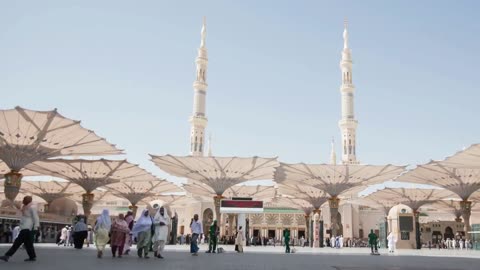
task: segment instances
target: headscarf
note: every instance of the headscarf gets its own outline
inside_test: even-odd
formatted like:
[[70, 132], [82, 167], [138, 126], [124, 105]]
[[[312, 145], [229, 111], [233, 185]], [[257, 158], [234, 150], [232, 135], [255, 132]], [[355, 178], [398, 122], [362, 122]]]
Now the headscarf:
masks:
[[[157, 212], [154, 217], [154, 221], [157, 222], [157, 221], [165, 223], [167, 226], [170, 223], [169, 220], [170, 219], [166, 209], [163, 206], [159, 208], [158, 207]], [[161, 211], [162, 208], [164, 210], [164, 214], [162, 215], [160, 211]]]
[[88, 229], [88, 228], [84, 221], [84, 218], [80, 218], [80, 220], [75, 224], [74, 228], [74, 232], [76, 232], [87, 231]]
[[126, 217], [125, 215], [125, 220], [128, 225], [129, 228], [131, 229], [133, 225], [132, 222], [134, 221], [134, 217], [132, 212], [130, 211], [128, 211]]
[[110, 230], [112, 223], [111, 225], [111, 221], [108, 209], [104, 209], [99, 217], [97, 217], [96, 228], [103, 228], [107, 230]]
[[112, 230], [115, 230], [123, 232], [129, 232], [130, 230], [128, 227], [128, 225], [124, 218], [123, 214], [120, 214], [116, 219], [113, 226]]
[[134, 237], [138, 237], [139, 232], [150, 231], [151, 229], [152, 224], [152, 220], [149, 214], [146, 215], [145, 217], [145, 213], [150, 213], [148, 209], [144, 209], [146, 210], [143, 210], [141, 215], [140, 217], [134, 225], [133, 230], [132, 228], [132, 233]]

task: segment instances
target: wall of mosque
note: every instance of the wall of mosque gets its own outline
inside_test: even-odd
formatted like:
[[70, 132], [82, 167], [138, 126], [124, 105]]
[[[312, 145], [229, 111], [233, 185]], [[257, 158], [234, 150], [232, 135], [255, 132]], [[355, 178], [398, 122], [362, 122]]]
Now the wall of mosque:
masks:
[[433, 244], [437, 244], [439, 241], [449, 239], [457, 239], [464, 238], [465, 234], [464, 229], [464, 222], [448, 221], [436, 221], [434, 222], [430, 222], [421, 224], [420, 229], [421, 227], [421, 237], [422, 243], [428, 243], [429, 241]]

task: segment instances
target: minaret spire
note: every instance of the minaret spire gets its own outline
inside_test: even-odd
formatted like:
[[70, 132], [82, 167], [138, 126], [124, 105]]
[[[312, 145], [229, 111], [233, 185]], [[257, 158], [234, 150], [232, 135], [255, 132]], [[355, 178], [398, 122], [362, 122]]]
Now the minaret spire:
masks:
[[343, 34], [344, 42], [344, 50], [347, 49], [348, 49], [348, 22], [346, 18], [344, 21], [344, 30]]
[[201, 42], [200, 47], [203, 48], [205, 47], [206, 33], [206, 18], [204, 15], [203, 19], [203, 23], [201, 33]]
[[336, 155], [334, 143], [334, 139], [332, 136], [331, 147], [330, 160], [330, 164], [335, 165], [336, 165]]
[[344, 41], [344, 47], [342, 53], [342, 57], [340, 62], [340, 66], [342, 74], [342, 83], [340, 88], [342, 104], [342, 116], [339, 125], [342, 135], [342, 164], [358, 164], [356, 156], [356, 130], [358, 123], [354, 115], [354, 97], [355, 87], [352, 81], [352, 60], [351, 51], [348, 45], [348, 30], [347, 28], [348, 24], [345, 19], [343, 37]]
[[190, 118], [191, 127], [190, 136], [190, 154], [193, 156], [204, 156], [205, 129], [208, 121], [206, 117], [206, 96], [208, 84], [206, 83], [206, 79], [208, 60], [206, 45], [206, 19], [204, 16], [201, 34], [201, 42], [197, 57], [195, 61], [196, 65], [196, 79], [193, 84], [194, 94], [193, 114]]

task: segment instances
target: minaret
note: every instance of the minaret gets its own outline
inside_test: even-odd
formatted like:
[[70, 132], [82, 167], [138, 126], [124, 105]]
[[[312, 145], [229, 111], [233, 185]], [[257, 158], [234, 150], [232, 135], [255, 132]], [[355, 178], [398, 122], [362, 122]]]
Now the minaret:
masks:
[[203, 20], [203, 24], [201, 32], [201, 42], [197, 57], [195, 61], [196, 65], [196, 81], [193, 83], [194, 95], [193, 114], [190, 118], [191, 127], [190, 138], [190, 154], [193, 156], [203, 156], [204, 152], [205, 138], [205, 128], [208, 121], [206, 117], [206, 91], [207, 89], [206, 76], [208, 60], [207, 51], [205, 44], [206, 34], [206, 19], [204, 16]]
[[331, 165], [336, 165], [336, 154], [334, 146], [334, 140], [332, 137], [331, 145], [330, 162]]
[[355, 88], [352, 82], [352, 62], [351, 51], [348, 45], [348, 38], [347, 21], [345, 21], [345, 26], [343, 34], [344, 42], [344, 47], [342, 53], [342, 58], [340, 62], [340, 66], [342, 73], [342, 84], [340, 89], [342, 102], [342, 117], [339, 123], [342, 135], [342, 164], [358, 164], [356, 156], [356, 130], [358, 123], [354, 115], [354, 94]]
[[208, 157], [211, 157], [212, 155], [212, 151], [211, 138], [211, 134], [209, 135], [208, 144], [208, 148], [207, 153]]

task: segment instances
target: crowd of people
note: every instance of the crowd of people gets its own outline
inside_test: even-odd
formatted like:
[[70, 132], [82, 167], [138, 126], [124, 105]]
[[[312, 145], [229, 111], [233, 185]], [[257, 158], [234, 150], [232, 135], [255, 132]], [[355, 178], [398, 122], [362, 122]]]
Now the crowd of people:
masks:
[[[58, 246], [72, 246], [76, 249], [82, 249], [84, 245], [95, 244], [98, 259], [103, 257], [106, 246], [110, 243], [112, 258], [121, 258], [125, 255], [129, 255], [132, 245], [136, 244], [138, 257], [148, 259], [151, 251], [155, 258], [163, 259], [163, 252], [169, 238], [169, 226], [172, 222], [165, 208], [156, 206], [153, 210], [144, 209], [136, 222], [132, 212], [121, 214], [112, 219], [107, 209], [103, 210], [101, 214], [96, 219], [93, 228], [87, 224], [85, 217], [79, 215], [72, 226], [66, 226], [58, 232], [57, 241]], [[233, 235], [219, 239], [219, 228], [217, 221], [213, 221], [209, 228], [208, 233], [204, 235], [202, 225], [199, 220], [199, 216], [195, 214], [190, 223], [191, 234], [179, 236], [179, 244], [190, 244], [190, 253], [194, 256], [198, 256], [199, 244], [208, 242], [208, 249], [205, 253], [219, 253], [222, 249], [217, 246], [222, 242], [235, 244], [235, 251], [243, 254], [243, 247], [246, 243], [246, 238], [241, 225]], [[40, 223], [37, 211], [32, 205], [32, 196], [24, 196], [21, 212], [20, 223], [13, 226], [12, 237], [13, 245], [0, 259], [7, 262], [23, 244], [29, 257], [24, 261], [36, 261], [36, 255], [34, 246], [40, 227]], [[370, 246], [373, 254], [377, 254], [379, 242], [377, 235], [372, 230], [368, 236], [368, 242], [358, 239], [344, 239], [342, 235], [324, 238], [324, 246], [334, 248]], [[443, 249], [472, 249], [472, 240], [454, 239], [447, 238], [434, 244], [430, 242], [423, 245], [425, 247]], [[303, 236], [299, 239], [292, 239], [288, 227], [283, 232], [279, 245], [285, 246], [285, 253], [295, 252], [290, 249], [290, 244], [303, 246], [309, 243]], [[272, 238], [265, 238], [253, 237], [249, 239], [254, 245], [276, 245], [277, 241]], [[397, 239], [391, 232], [387, 237], [388, 252], [394, 252]]]
[[444, 249], [457, 249], [461, 250], [466, 249], [466, 250], [471, 249], [473, 248], [473, 244], [471, 240], [458, 239], [454, 239], [446, 238], [448, 239], [443, 239], [437, 242], [438, 243], [433, 243], [429, 241], [421, 246], [431, 249], [433, 248]]

